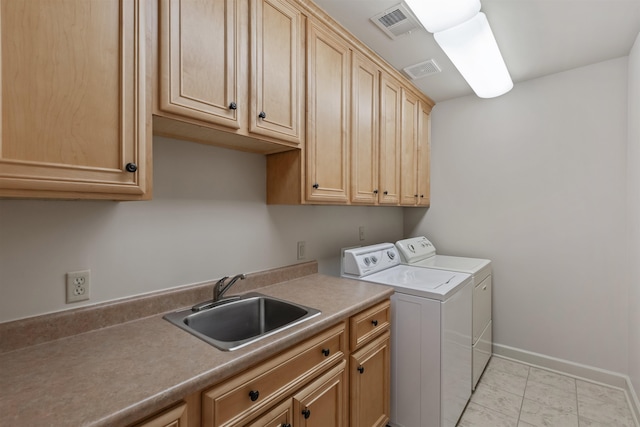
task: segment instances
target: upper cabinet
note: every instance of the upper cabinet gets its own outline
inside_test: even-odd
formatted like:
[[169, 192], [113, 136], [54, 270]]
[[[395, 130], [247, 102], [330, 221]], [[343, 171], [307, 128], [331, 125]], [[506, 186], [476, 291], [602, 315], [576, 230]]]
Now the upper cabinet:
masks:
[[398, 81], [384, 72], [381, 79], [380, 96], [380, 115], [379, 119], [380, 127], [380, 193], [379, 200], [381, 204], [398, 205], [400, 198], [401, 144], [402, 114], [402, 86]]
[[161, 111], [236, 129], [241, 127], [239, 110], [249, 108], [245, 99], [239, 99], [240, 95], [238, 86], [241, 79], [240, 70], [241, 15], [240, 2], [233, 0], [207, 1], [186, 0], [162, 0], [160, 6], [160, 44], [159, 107]]
[[0, 130], [0, 197], [88, 198], [130, 200], [148, 198], [151, 178], [145, 89], [145, 4], [138, 1], [34, 0], [0, 0], [1, 117]]
[[306, 157], [307, 171], [305, 187], [308, 201], [348, 203], [348, 180], [349, 116], [351, 52], [347, 43], [327, 28], [319, 23], [309, 20], [308, 25], [308, 47], [307, 54], [308, 66], [307, 89], [308, 133], [306, 144], [307, 159]]
[[159, 44], [158, 99], [155, 112], [154, 129], [158, 134], [183, 138], [257, 152], [270, 153], [297, 147], [304, 139], [303, 113], [302, 108], [304, 96], [304, 63], [303, 59], [304, 33], [304, 16], [294, 3], [284, 0], [161, 0], [159, 11]]

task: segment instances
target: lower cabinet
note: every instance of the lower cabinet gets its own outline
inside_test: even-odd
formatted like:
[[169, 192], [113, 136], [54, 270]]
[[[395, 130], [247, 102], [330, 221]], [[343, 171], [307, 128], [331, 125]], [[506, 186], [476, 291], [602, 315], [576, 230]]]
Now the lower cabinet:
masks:
[[350, 392], [351, 404], [350, 411], [351, 427], [384, 427], [389, 419], [390, 405], [390, 333], [387, 331], [375, 341], [352, 354], [350, 358]]
[[203, 391], [186, 396], [184, 400], [168, 409], [133, 426], [138, 427], [375, 427], [385, 426], [389, 418], [390, 394], [390, 333], [389, 312], [390, 302], [387, 300], [369, 308], [289, 349]]
[[294, 423], [295, 427], [325, 427], [329, 426], [342, 427], [347, 427], [347, 398], [346, 363], [344, 359], [340, 364], [294, 395], [293, 400]]

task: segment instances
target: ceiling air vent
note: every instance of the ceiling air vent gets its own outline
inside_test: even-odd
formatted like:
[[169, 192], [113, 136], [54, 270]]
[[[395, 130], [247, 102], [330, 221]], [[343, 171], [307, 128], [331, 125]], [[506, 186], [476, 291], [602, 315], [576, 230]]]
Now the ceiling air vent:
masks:
[[404, 72], [411, 78], [415, 80], [421, 78], [434, 74], [441, 72], [441, 69], [433, 59], [431, 59], [424, 62], [420, 63], [404, 68]]
[[370, 18], [372, 22], [378, 26], [384, 33], [392, 39], [395, 39], [400, 36], [407, 34], [416, 29], [421, 29], [421, 26], [408, 9], [403, 4], [399, 4], [391, 8]]

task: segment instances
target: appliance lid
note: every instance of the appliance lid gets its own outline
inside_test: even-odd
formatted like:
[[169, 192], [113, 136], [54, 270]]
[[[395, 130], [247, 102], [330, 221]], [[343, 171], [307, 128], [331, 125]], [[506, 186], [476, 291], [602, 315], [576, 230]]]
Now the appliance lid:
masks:
[[472, 282], [471, 275], [465, 273], [423, 268], [406, 265], [400, 265], [393, 268], [389, 269], [366, 276], [362, 280], [394, 287], [397, 292], [435, 299], [444, 300], [453, 294], [459, 289]]
[[417, 237], [396, 241], [396, 246], [399, 251], [403, 262], [407, 264], [412, 264], [425, 259], [435, 256], [436, 252], [435, 246], [424, 236]]

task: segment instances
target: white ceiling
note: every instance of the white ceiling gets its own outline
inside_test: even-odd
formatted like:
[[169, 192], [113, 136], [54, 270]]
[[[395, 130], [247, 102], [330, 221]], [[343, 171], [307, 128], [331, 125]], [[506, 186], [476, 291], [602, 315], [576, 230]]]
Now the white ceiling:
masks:
[[[633, 44], [640, 31], [640, 0], [481, 0], [482, 10], [487, 16], [514, 83], [628, 55]], [[369, 18], [398, 4], [403, 0], [314, 0], [317, 4], [366, 44], [399, 70], [428, 59], [434, 59], [443, 71], [414, 81], [415, 85], [437, 102], [474, 93], [433, 39], [433, 35], [421, 29], [393, 40], [387, 37]]]

